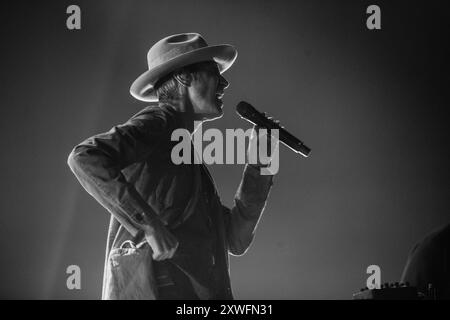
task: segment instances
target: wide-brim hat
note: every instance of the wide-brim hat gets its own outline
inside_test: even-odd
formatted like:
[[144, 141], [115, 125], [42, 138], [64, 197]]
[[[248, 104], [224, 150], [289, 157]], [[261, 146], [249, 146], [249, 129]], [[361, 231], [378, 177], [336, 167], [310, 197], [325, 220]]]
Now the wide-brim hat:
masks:
[[213, 61], [217, 63], [221, 74], [227, 70], [234, 62], [237, 56], [237, 51], [233, 45], [224, 44], [209, 46], [201, 35], [197, 33], [183, 33], [169, 36], [159, 41], [151, 47], [147, 54], [148, 70], [139, 76], [133, 83], [130, 88], [130, 92], [132, 96], [139, 100], [151, 102], [158, 101], [154, 86], [159, 79], [180, 68], [188, 65], [206, 61]]

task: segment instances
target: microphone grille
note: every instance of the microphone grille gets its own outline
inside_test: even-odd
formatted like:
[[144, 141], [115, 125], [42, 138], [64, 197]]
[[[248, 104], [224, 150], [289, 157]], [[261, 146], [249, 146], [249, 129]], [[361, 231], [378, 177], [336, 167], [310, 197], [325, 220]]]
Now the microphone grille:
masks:
[[236, 112], [241, 116], [243, 117], [247, 117], [255, 113], [256, 111], [256, 109], [248, 103], [244, 101], [240, 101], [242, 102], [239, 102], [236, 108]]

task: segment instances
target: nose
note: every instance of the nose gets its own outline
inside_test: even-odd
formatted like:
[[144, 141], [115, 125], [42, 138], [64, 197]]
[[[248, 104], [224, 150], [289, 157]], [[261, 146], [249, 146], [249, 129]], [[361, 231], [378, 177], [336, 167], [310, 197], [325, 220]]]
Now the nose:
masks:
[[219, 87], [225, 89], [229, 86], [229, 82], [221, 75], [219, 75]]

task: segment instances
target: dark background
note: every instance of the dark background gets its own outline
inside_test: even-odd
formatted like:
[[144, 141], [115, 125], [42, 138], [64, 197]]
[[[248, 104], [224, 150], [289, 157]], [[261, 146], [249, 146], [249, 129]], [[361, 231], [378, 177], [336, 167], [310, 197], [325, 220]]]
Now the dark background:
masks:
[[[290, 131], [303, 139], [314, 150], [307, 160], [282, 147], [280, 155], [280, 168], [253, 245], [245, 256], [231, 258], [231, 274], [235, 296], [240, 299], [350, 299], [352, 293], [365, 285], [367, 265], [380, 265], [382, 281], [398, 281], [410, 247], [425, 234], [449, 221], [449, 193], [448, 64], [449, 12], [441, 1], [253, 1], [76, 1], [2, 2], [1, 19], [1, 174], [0, 229], [1, 259], [0, 298], [63, 299], [100, 299], [108, 214], [78, 183], [66, 164], [68, 154], [74, 146], [86, 138], [125, 121], [146, 105], [130, 97], [128, 90], [131, 82], [146, 69], [146, 53], [153, 43], [168, 35], [183, 32], [200, 32], [210, 44], [227, 43], [235, 45], [239, 52], [238, 60], [225, 75], [231, 84], [225, 96], [225, 114], [222, 119], [205, 124], [204, 128], [248, 128], [249, 124], [236, 117], [234, 106], [243, 99], [279, 118]], [[230, 206], [243, 169], [243, 165], [212, 165], [211, 169], [224, 203]], [[72, 32], [66, 28], [66, 9], [71, 3], [81, 6], [82, 30]], [[366, 29], [366, 7], [371, 4], [380, 5], [382, 29], [373, 31]], [[81, 266], [82, 290], [66, 289], [66, 267], [72, 264]]]

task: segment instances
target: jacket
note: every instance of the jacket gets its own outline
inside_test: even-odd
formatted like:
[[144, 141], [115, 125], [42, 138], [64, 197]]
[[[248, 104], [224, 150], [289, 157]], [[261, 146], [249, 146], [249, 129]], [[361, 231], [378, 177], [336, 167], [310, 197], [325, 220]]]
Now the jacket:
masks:
[[[92, 196], [111, 214], [106, 247], [106, 261], [111, 250], [119, 247], [126, 240], [136, 241], [143, 236], [143, 226], [148, 220], [149, 212], [156, 213], [158, 217], [177, 238], [180, 244], [171, 262], [184, 271], [191, 281], [201, 299], [233, 299], [230, 282], [228, 254], [241, 255], [249, 248], [273, 182], [273, 177], [260, 175], [259, 168], [246, 164], [241, 182], [236, 193], [233, 208], [227, 208], [222, 204], [213, 179], [204, 164], [173, 164], [170, 157], [172, 148], [177, 142], [170, 139], [174, 129], [186, 127], [182, 115], [169, 105], [147, 106], [123, 124], [115, 126], [107, 132], [98, 134], [87, 139], [74, 147], [68, 158], [68, 165], [86, 191]], [[104, 277], [103, 298], [105, 281]]]

